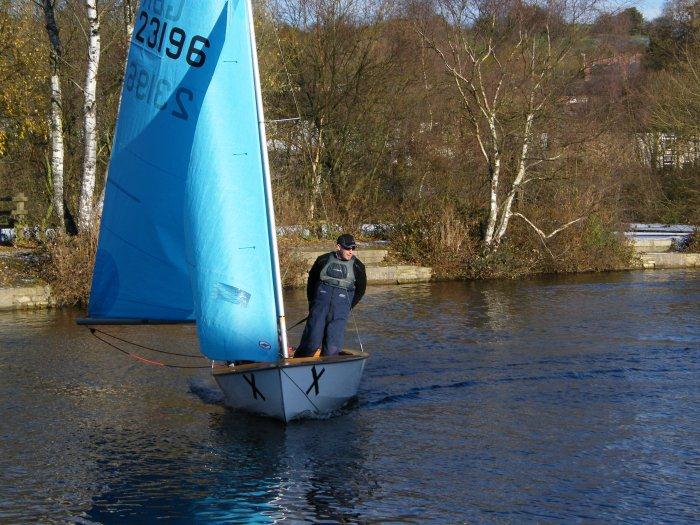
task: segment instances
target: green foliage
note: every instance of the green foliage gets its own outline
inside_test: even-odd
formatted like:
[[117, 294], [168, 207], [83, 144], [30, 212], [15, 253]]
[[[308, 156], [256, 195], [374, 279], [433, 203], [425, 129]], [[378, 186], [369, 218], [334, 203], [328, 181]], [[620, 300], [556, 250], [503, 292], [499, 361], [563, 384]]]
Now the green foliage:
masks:
[[0, 42], [0, 159], [12, 159], [26, 148], [27, 143], [42, 143], [48, 132], [47, 120], [43, 108], [47, 102], [49, 93], [46, 78], [48, 63], [46, 47], [36, 39], [36, 33], [42, 30], [41, 25], [22, 10], [15, 15], [0, 10], [0, 32], [3, 36]]
[[623, 225], [610, 222], [610, 217], [597, 213], [592, 213], [580, 227], [569, 231], [559, 239], [555, 248], [558, 257], [550, 261], [549, 267], [550, 271], [559, 272], [573, 272], [600, 271], [629, 268], [634, 256], [633, 250], [620, 231]]
[[638, 171], [636, 177], [630, 177], [624, 188], [624, 194], [625, 198], [623, 204], [627, 209], [628, 218], [632, 222], [642, 222], [672, 224], [685, 224], [696, 225], [700, 224], [700, 165], [691, 165], [676, 168], [660, 169], [651, 169], [645, 166], [636, 167]]
[[506, 278], [511, 279], [544, 271], [542, 263], [542, 254], [537, 250], [531, 248], [526, 241], [524, 245], [512, 236], [505, 241], [497, 252], [486, 254], [479, 254], [468, 262], [466, 273], [467, 278], [480, 279]]
[[587, 248], [594, 250], [600, 249], [608, 244], [612, 239], [612, 235], [603, 226], [603, 222], [599, 216], [594, 215], [589, 217], [586, 225], [587, 235], [583, 238]]
[[603, 13], [596, 18], [593, 29], [595, 33], [630, 35], [639, 35], [643, 33], [645, 24], [643, 14], [635, 7], [631, 7], [617, 13]]
[[628, 21], [629, 27], [628, 31], [630, 35], [638, 35], [643, 34], [645, 22], [642, 13], [635, 7], [631, 7], [624, 10], [623, 13]]
[[645, 59], [647, 67], [654, 70], [673, 69], [687, 48], [700, 44], [700, 0], [671, 0], [666, 3], [663, 15], [653, 22], [649, 27], [650, 43]]

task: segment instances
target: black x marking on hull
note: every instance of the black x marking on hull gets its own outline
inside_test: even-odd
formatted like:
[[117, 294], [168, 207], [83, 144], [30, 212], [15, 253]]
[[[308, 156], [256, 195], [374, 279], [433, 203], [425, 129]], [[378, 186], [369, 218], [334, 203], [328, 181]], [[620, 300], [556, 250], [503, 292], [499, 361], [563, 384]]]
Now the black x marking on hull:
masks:
[[263, 401], [267, 401], [265, 397], [260, 390], [256, 387], [255, 380], [255, 375], [250, 373], [250, 378], [244, 374], [241, 374], [247, 383], [251, 386], [253, 397], [257, 400], [259, 395]]
[[313, 381], [310, 387], [307, 389], [306, 394], [308, 395], [313, 388], [315, 391], [315, 395], [318, 396], [319, 392], [319, 380], [325, 371], [325, 368], [321, 369], [321, 373], [317, 373], [315, 364], [310, 371], [312, 371]]

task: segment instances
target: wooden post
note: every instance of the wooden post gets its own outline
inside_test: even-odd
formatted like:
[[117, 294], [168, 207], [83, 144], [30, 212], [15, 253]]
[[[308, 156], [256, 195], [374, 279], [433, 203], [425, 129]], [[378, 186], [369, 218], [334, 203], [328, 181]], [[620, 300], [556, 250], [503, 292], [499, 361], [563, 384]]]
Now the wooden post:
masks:
[[12, 199], [15, 204], [15, 208], [12, 212], [12, 216], [16, 221], [18, 223], [23, 224], [26, 218], [27, 212], [25, 205], [28, 201], [28, 198], [22, 193], [20, 193]]

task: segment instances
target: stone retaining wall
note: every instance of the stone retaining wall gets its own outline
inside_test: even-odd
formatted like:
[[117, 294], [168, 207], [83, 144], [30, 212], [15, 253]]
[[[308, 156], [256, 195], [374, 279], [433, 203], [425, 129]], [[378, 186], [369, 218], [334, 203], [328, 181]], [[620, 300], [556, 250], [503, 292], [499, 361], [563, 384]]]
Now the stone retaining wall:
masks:
[[[388, 249], [361, 246], [357, 254], [360, 260], [365, 264], [368, 284], [402, 284], [424, 282], [430, 281], [432, 276], [432, 269], [428, 267], [423, 267], [407, 265], [395, 265], [385, 264], [384, 261], [388, 254]], [[330, 244], [325, 250], [303, 250], [298, 254], [309, 267], [313, 264], [317, 257], [334, 249]], [[306, 286], [308, 275], [306, 271], [297, 277], [294, 283], [299, 286]]]
[[672, 239], [658, 239], [640, 238], [638, 239], [631, 239], [629, 242], [637, 253], [655, 253], [670, 252], [674, 245]]
[[[388, 254], [388, 250], [382, 249], [361, 249], [356, 255], [366, 266], [369, 265], [382, 263]], [[315, 262], [316, 258], [334, 249], [332, 248], [324, 251], [302, 251], [298, 253], [298, 257], [302, 259], [309, 267]]]
[[0, 311], [5, 310], [16, 310], [23, 309], [44, 308], [55, 305], [51, 296], [51, 291], [49, 285], [34, 285], [21, 287], [0, 288]]
[[646, 269], [662, 269], [685, 268], [700, 268], [700, 253], [680, 253], [667, 252], [663, 253], [645, 253], [640, 256], [642, 267]]
[[432, 269], [428, 267], [420, 267], [404, 265], [397, 265], [393, 266], [366, 266], [368, 284], [402, 284], [424, 282], [430, 281], [432, 274]]

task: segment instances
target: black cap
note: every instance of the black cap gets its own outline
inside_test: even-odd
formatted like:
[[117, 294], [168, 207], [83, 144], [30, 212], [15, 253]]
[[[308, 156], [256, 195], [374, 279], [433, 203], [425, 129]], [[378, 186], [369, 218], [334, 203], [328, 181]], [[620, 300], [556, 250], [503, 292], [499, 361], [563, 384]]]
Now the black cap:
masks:
[[339, 235], [336, 242], [342, 247], [347, 249], [356, 247], [355, 238], [350, 234], [346, 234]]

